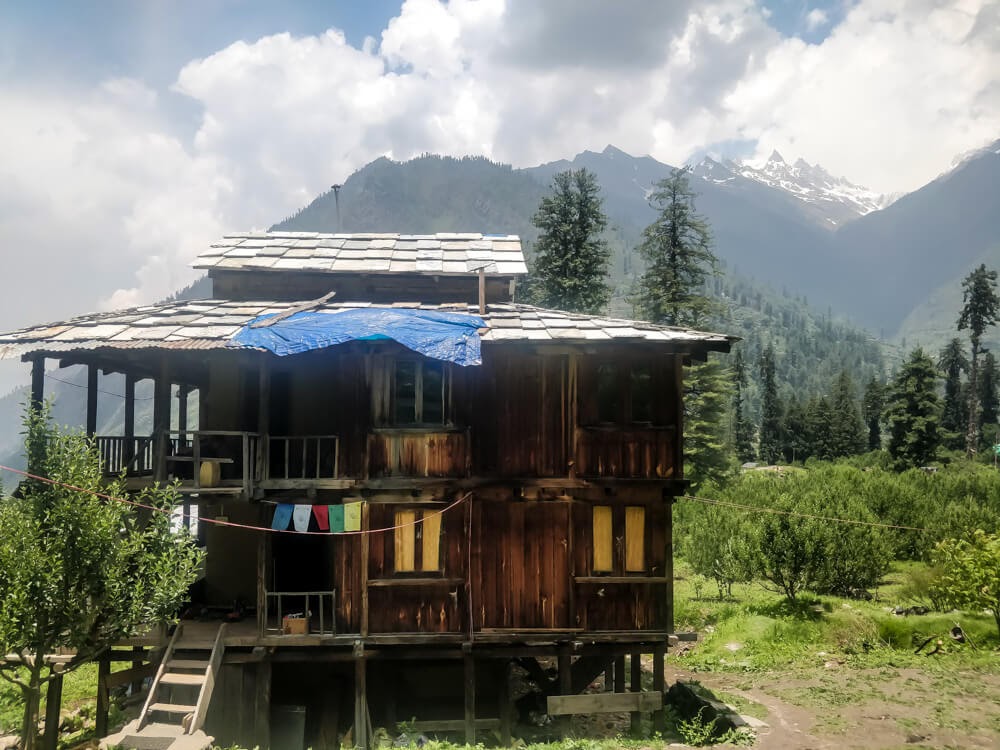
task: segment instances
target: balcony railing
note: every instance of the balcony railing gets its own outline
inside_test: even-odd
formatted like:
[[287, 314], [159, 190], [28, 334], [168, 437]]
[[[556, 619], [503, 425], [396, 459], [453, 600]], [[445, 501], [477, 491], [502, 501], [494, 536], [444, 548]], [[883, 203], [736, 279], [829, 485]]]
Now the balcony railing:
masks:
[[274, 480], [312, 480], [335, 479], [339, 474], [339, 438], [335, 435], [309, 435], [305, 436], [266, 436], [266, 473], [263, 479]]
[[105, 475], [110, 476], [118, 476], [124, 471], [127, 476], [152, 476], [154, 467], [153, 439], [149, 436], [130, 437], [120, 436], [96, 436], [95, 441], [104, 467]]

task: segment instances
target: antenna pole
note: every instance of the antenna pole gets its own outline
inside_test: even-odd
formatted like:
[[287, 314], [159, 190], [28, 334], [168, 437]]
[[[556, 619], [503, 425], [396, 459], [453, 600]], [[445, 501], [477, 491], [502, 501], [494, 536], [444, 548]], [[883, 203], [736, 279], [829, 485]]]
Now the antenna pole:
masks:
[[341, 213], [339, 201], [339, 191], [343, 184], [335, 184], [331, 186], [335, 195], [335, 199], [337, 223], [337, 231], [338, 233], [343, 231], [341, 219]]

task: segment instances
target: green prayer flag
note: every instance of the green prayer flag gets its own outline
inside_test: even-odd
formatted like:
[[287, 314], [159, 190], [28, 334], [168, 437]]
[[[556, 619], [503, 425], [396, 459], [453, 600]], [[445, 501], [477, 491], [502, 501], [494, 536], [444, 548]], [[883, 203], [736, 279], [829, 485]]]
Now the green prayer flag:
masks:
[[331, 533], [337, 533], [345, 531], [344, 516], [344, 505], [329, 505], [329, 524]]

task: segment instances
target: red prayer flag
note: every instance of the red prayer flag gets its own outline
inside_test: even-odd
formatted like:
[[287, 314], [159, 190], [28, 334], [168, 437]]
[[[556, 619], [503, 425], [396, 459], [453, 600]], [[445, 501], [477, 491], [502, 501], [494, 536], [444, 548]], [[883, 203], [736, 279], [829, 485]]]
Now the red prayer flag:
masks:
[[313, 514], [317, 523], [318, 527], [321, 531], [329, 531], [329, 509], [328, 505], [313, 505]]

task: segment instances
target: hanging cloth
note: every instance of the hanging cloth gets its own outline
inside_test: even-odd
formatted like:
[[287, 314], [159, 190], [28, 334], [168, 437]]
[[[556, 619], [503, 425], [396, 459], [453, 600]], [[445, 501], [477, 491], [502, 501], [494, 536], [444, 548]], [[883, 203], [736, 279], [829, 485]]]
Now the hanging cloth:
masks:
[[304, 504], [296, 504], [293, 509], [292, 518], [294, 529], [298, 532], [304, 532], [308, 531], [309, 523], [312, 513], [312, 506]]
[[361, 531], [361, 512], [362, 502], [352, 502], [344, 505], [344, 531]]
[[328, 505], [329, 517], [329, 524], [331, 533], [341, 533], [345, 530], [344, 523], [344, 505]]
[[329, 506], [325, 505], [314, 505], [312, 508], [312, 512], [316, 520], [317, 526], [320, 531], [329, 531]]
[[288, 525], [292, 518], [293, 506], [290, 504], [281, 503], [276, 506], [271, 529], [279, 531], [284, 531], [288, 529]]

